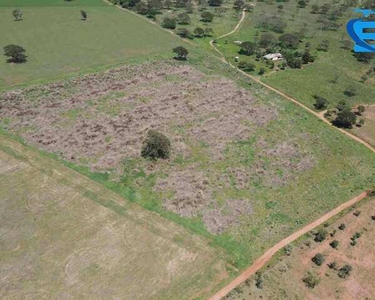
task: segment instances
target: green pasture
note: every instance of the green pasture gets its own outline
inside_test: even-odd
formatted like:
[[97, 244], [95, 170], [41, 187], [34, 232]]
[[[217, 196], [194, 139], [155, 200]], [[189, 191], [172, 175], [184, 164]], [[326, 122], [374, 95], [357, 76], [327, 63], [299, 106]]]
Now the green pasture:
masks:
[[[120, 63], [126, 61], [134, 61], [172, 56], [172, 48], [184, 43], [172, 35], [132, 14], [122, 11], [99, 0], [90, 1], [86, 0], [71, 2], [38, 0], [34, 1], [26, 0], [0, 2], [0, 49], [9, 44], [24, 46], [28, 59], [26, 64], [12, 64], [6, 63], [6, 56], [0, 55], [0, 88], [5, 88], [33, 81], [42, 81], [59, 78], [70, 74]], [[23, 21], [14, 21], [11, 11], [18, 7], [23, 13]], [[88, 21], [81, 21], [80, 9], [87, 11]]]

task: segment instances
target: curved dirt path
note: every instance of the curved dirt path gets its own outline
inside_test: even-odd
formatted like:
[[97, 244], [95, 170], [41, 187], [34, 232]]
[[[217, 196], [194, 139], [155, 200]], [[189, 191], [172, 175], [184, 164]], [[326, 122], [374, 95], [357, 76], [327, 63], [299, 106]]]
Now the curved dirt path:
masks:
[[324, 223], [328, 220], [344, 210], [361, 201], [367, 196], [367, 192], [365, 192], [347, 202], [342, 204], [325, 215], [321, 217], [315, 221], [309, 224], [304, 227], [278, 243], [271, 248], [264, 254], [259, 258], [247, 269], [236, 278], [230, 283], [214, 295], [208, 299], [210, 300], [218, 300], [224, 297], [231, 291], [245, 281], [251, 276], [261, 269], [276, 253], [284, 247], [315, 228], [320, 225]]

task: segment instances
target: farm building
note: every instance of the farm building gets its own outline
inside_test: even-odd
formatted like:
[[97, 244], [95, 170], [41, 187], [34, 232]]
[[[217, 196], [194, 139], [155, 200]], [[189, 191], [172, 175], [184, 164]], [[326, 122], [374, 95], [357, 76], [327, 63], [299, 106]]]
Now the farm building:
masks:
[[278, 60], [282, 60], [283, 58], [282, 54], [278, 53], [272, 53], [268, 54], [262, 57], [268, 60], [272, 60], [274, 61]]

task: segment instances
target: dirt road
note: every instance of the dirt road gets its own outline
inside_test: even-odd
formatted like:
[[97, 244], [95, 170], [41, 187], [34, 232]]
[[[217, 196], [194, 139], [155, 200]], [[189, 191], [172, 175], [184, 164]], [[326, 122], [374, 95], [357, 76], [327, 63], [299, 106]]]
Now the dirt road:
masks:
[[253, 264], [230, 283], [209, 299], [210, 300], [218, 300], [222, 298], [228, 294], [232, 290], [245, 281], [259, 270], [280, 250], [284, 247], [328, 220], [344, 210], [348, 208], [357, 203], [366, 197], [366, 192], [365, 192], [347, 202], [342, 204], [336, 208], [320, 218], [304, 227], [278, 243], [271, 248], [264, 254], [253, 263]]

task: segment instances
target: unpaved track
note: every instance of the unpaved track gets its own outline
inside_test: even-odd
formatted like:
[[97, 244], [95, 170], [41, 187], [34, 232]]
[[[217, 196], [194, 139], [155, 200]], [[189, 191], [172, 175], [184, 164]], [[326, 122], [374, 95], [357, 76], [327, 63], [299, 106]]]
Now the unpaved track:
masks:
[[209, 299], [210, 300], [218, 300], [225, 296], [232, 290], [238, 286], [245, 281], [259, 270], [280, 250], [284, 247], [297, 239], [320, 225], [324, 223], [331, 218], [335, 216], [344, 210], [361, 201], [367, 196], [367, 192], [365, 192], [347, 202], [342, 204], [336, 208], [320, 218], [304, 227], [278, 243], [271, 248], [264, 254], [253, 263], [253, 264], [230, 283]]

